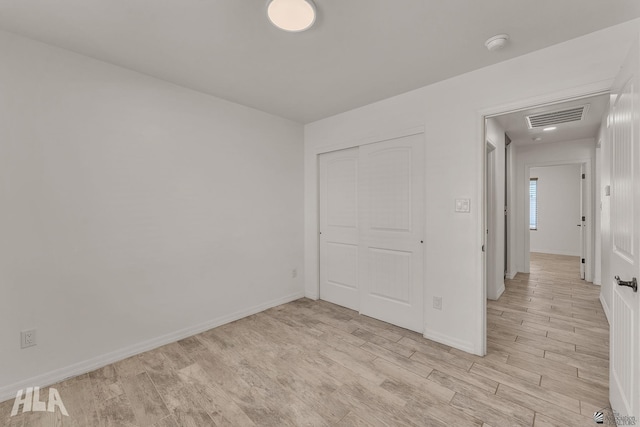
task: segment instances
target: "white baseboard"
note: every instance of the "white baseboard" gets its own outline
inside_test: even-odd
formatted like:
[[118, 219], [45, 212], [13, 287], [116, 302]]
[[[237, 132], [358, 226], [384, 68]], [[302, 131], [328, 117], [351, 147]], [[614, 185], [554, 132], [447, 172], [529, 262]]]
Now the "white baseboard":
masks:
[[467, 341], [459, 340], [432, 330], [425, 326], [425, 330], [423, 336], [428, 339], [450, 346], [468, 353], [475, 354], [474, 351], [475, 350], [473, 345]]
[[319, 296], [317, 292], [310, 292], [306, 291], [304, 297], [313, 300], [318, 300], [319, 298]]
[[514, 279], [517, 274], [517, 272], [512, 272], [514, 273], [508, 272], [505, 274], [505, 278], [510, 280]]
[[503, 281], [499, 283], [499, 288], [497, 291], [495, 297], [494, 295], [490, 295], [488, 291], [487, 293], [487, 299], [491, 300], [496, 301], [498, 300], [505, 290], [505, 285], [504, 281]]
[[611, 322], [610, 319], [610, 312], [609, 307], [604, 299], [601, 291], [599, 298], [607, 319], [610, 325]]
[[38, 386], [42, 388], [59, 382], [94, 370], [130, 357], [162, 346], [197, 334], [260, 312], [276, 306], [290, 302], [305, 296], [302, 291], [226, 315], [189, 327], [139, 343], [65, 367], [32, 377], [0, 388], [0, 402], [15, 398], [18, 390], [22, 390], [28, 387]]
[[538, 249], [534, 250], [532, 249], [531, 248], [530, 253], [537, 253], [548, 254], [557, 255], [574, 256], [579, 257], [581, 253], [576, 253], [568, 251], [557, 250], [549, 249]]

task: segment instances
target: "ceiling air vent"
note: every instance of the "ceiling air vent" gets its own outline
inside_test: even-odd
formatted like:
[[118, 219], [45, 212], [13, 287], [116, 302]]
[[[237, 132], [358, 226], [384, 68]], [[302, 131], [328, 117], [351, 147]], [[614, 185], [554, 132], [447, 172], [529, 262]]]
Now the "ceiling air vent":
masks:
[[526, 116], [526, 118], [529, 129], [542, 128], [559, 124], [583, 120], [589, 108], [589, 104], [561, 110]]

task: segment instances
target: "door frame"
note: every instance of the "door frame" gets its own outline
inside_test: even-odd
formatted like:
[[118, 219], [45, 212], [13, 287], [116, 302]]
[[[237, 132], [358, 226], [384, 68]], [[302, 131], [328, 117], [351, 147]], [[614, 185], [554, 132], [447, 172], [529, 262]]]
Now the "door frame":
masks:
[[[531, 168], [540, 167], [548, 167], [570, 165], [581, 165], [586, 172], [585, 184], [586, 202], [584, 202], [586, 209], [586, 219], [585, 224], [587, 231], [581, 230], [585, 237], [585, 242], [581, 242], [581, 253], [583, 249], [582, 245], [584, 245], [585, 259], [585, 280], [589, 282], [593, 281], [593, 259], [591, 250], [593, 246], [593, 234], [595, 230], [593, 228], [594, 221], [593, 216], [593, 198], [592, 194], [595, 171], [592, 168], [592, 164], [591, 159], [569, 159], [571, 160], [550, 161], [525, 164], [524, 173], [524, 186], [523, 190], [525, 195], [524, 200], [524, 214], [525, 216], [524, 227], [521, 231], [524, 235], [524, 266], [527, 273], [530, 269], [530, 232], [529, 227], [530, 203], [529, 198], [525, 196], [528, 192], [530, 175]], [[582, 205], [582, 194], [580, 198]]]
[[[369, 144], [421, 134], [425, 145], [424, 156], [422, 160], [423, 168], [426, 164], [427, 148], [425, 137], [425, 126], [416, 126], [408, 128], [357, 138], [353, 138], [328, 146], [319, 147], [313, 150], [313, 162], [310, 166], [315, 169], [312, 174], [315, 180], [313, 184], [316, 193], [312, 196], [315, 205], [310, 212], [309, 222], [314, 224], [315, 231], [304, 246], [310, 250], [310, 255], [306, 258], [310, 265], [305, 270], [305, 282], [313, 286], [305, 286], [305, 296], [316, 301], [320, 295], [320, 241], [319, 237], [320, 227], [320, 181], [319, 177], [320, 171], [319, 165], [320, 155], [345, 149], [358, 147]], [[427, 259], [425, 249], [423, 263], [423, 277], [426, 277]], [[427, 193], [427, 186], [425, 185], [424, 193], [425, 211], [428, 202]], [[423, 295], [423, 311], [425, 311], [427, 294], [424, 282], [425, 291]], [[426, 231], [427, 223], [427, 215], [424, 215], [424, 226]]]
[[509, 178], [511, 171], [512, 165], [511, 152], [512, 154], [511, 140], [505, 133], [505, 142], [504, 183], [504, 236], [504, 279], [512, 279], [516, 274], [511, 272], [511, 257], [509, 252], [511, 247], [511, 243], [510, 226], [512, 214], [512, 208], [513, 202], [511, 194], [513, 184]]
[[497, 226], [496, 222], [497, 217], [496, 194], [496, 145], [487, 137], [485, 147], [486, 164], [485, 183], [485, 197], [483, 198], [484, 214], [484, 229], [486, 230], [484, 242], [484, 255], [486, 268], [483, 276], [485, 291], [487, 295], [487, 287], [496, 281], [498, 273], [495, 268], [497, 259], [497, 250], [498, 244], [496, 236]]
[[[477, 128], [476, 162], [479, 166], [476, 177], [477, 185], [476, 189], [481, 201], [486, 200], [485, 176], [486, 172], [486, 119], [497, 116], [520, 111], [539, 106], [549, 106], [568, 101], [599, 95], [610, 94], [614, 79], [609, 79], [604, 81], [596, 82], [591, 84], [567, 88], [543, 95], [517, 100], [513, 102], [477, 110], [476, 118]], [[479, 314], [476, 324], [476, 333], [480, 340], [478, 354], [482, 356], [486, 355], [487, 341], [487, 316], [486, 287], [483, 279], [477, 293], [477, 299], [480, 307]], [[481, 251], [481, 246], [484, 241], [485, 213], [483, 208], [477, 230], [478, 245], [481, 269], [481, 277], [486, 277], [486, 258]], [[514, 231], [511, 224], [510, 232]], [[511, 252], [515, 248], [510, 248]]]

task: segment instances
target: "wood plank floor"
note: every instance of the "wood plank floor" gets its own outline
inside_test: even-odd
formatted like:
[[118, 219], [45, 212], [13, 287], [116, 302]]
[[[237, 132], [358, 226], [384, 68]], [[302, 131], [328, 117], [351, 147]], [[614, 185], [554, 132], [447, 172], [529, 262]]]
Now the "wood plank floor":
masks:
[[0, 404], [0, 424], [10, 426], [257, 426], [295, 426], [318, 425], [349, 426], [593, 426], [592, 412], [608, 406], [608, 325], [598, 299], [599, 287], [578, 279], [577, 258], [532, 254], [531, 273], [508, 281], [504, 295], [497, 301], [488, 301], [488, 354], [483, 359], [423, 338], [418, 334], [360, 315], [355, 312], [323, 301], [298, 300], [131, 358], [52, 386], [57, 388], [70, 416], [36, 411], [9, 417], [13, 400]]

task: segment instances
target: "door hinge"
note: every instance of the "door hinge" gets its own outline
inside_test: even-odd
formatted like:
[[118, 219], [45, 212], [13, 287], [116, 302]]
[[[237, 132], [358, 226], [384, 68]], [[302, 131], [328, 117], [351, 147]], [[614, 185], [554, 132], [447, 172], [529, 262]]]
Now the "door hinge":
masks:
[[586, 178], [586, 174], [584, 172], [582, 175], [582, 179], [585, 179]]
[[586, 217], [584, 216], [582, 216], [582, 221], [586, 221]]
[[482, 252], [485, 252], [485, 245], [482, 245], [482, 249], [481, 247]]
[[585, 260], [583, 257], [581, 260], [582, 265], [583, 264], [585, 264]]

